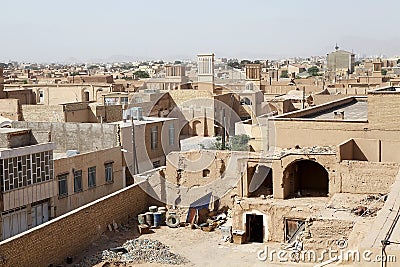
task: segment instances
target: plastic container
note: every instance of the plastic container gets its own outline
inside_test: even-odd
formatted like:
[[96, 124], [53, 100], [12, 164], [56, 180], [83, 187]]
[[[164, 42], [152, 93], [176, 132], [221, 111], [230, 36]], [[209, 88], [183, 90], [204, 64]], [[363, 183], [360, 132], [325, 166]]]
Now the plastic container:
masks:
[[161, 225], [165, 225], [166, 217], [166, 211], [159, 211], [160, 214], [161, 212]]
[[146, 224], [151, 227], [152, 225], [153, 227], [154, 220], [154, 216], [152, 212], [147, 212], [145, 213], [146, 217]]
[[150, 206], [149, 209], [149, 211], [155, 213], [153, 212], [157, 212], [158, 208], [157, 206]]
[[155, 212], [154, 214], [153, 212], [154, 218], [154, 222], [153, 226], [156, 227], [160, 227], [162, 222], [162, 214], [159, 212]]
[[146, 223], [146, 215], [144, 214], [139, 214], [138, 217], [138, 223], [141, 225]]
[[167, 210], [166, 207], [158, 207], [158, 211], [160, 212], [161, 211], [166, 211]]

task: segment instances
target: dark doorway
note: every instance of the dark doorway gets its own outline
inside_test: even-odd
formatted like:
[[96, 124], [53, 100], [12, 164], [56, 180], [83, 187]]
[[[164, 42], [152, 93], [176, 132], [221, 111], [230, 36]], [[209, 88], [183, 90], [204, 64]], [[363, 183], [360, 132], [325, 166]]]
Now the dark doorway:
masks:
[[284, 194], [285, 198], [290, 197], [316, 197], [327, 196], [329, 191], [329, 175], [326, 169], [316, 161], [308, 160], [296, 160], [287, 166], [284, 172]]
[[250, 214], [246, 214], [246, 230], [247, 238], [249, 242], [256, 242], [263, 243], [264, 235], [263, 215]]

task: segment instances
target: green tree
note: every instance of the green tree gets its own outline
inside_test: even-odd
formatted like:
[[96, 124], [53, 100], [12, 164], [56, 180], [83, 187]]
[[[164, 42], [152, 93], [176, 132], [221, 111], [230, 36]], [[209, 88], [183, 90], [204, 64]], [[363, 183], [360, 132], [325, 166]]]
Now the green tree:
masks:
[[397, 61], [397, 64], [400, 64], [400, 57]]
[[381, 74], [385, 76], [387, 74], [387, 70], [383, 69], [381, 70]]
[[289, 78], [288, 71], [286, 70], [282, 70], [280, 77], [281, 78]]
[[315, 66], [313, 66], [311, 67], [306, 71], [312, 76], [318, 76], [319, 70], [319, 68]]
[[206, 145], [201, 145], [199, 146], [203, 149], [218, 150], [223, 150], [242, 151], [246, 151], [250, 148], [248, 143], [250, 139], [249, 135], [243, 134], [241, 135], [236, 135], [231, 137], [229, 142], [224, 147], [224, 144], [222, 144], [222, 140], [221, 136], [216, 136], [216, 141], [212, 143], [209, 147], [204, 146]]
[[250, 138], [249, 136], [245, 134], [240, 134], [242, 135], [238, 135], [232, 136], [229, 142], [229, 149], [235, 151], [247, 151], [249, 147], [248, 143], [249, 143]]
[[227, 64], [229, 67], [238, 69], [241, 68], [239, 62], [235, 61], [229, 61]]
[[140, 79], [145, 78], [150, 78], [150, 75], [146, 72], [141, 70], [137, 70], [139, 71], [134, 72], [134, 75], [135, 77]]

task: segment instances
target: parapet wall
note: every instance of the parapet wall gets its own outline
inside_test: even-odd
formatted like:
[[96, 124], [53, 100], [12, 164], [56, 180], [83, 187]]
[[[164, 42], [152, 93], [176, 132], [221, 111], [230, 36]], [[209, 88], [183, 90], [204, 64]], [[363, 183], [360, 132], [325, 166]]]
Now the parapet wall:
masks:
[[119, 132], [118, 125], [109, 124], [87, 123], [73, 123], [51, 122], [32, 122], [16, 121], [11, 124], [15, 128], [19, 128], [32, 129], [33, 134], [39, 143], [53, 142], [57, 145], [55, 152], [64, 152], [67, 150], [77, 150], [82, 153], [92, 151], [111, 148], [119, 145]]
[[140, 213], [148, 209], [149, 205], [160, 204], [148, 196], [142, 188], [149, 186], [145, 183], [132, 185], [86, 205], [13, 237], [0, 242], [0, 266], [24, 267], [27, 266], [47, 266], [62, 263], [68, 256], [72, 256], [78, 254], [101, 236], [107, 229], [107, 224], [126, 222], [133, 219]]

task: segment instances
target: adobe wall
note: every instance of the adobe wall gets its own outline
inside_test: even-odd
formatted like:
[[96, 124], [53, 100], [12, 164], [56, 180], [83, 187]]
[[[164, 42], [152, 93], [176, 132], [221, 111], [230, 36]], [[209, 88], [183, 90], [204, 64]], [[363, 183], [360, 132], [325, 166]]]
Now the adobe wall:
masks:
[[148, 184], [142, 183], [130, 186], [70, 212], [4, 241], [0, 242], [0, 256], [5, 262], [4, 266], [22, 267], [29, 266], [47, 266], [64, 262], [66, 257], [77, 255], [100, 237], [107, 229], [107, 225], [114, 222], [120, 223], [135, 219], [137, 214], [147, 210], [149, 205], [160, 205], [156, 201], [152, 199], [142, 190], [141, 186], [146, 187]]
[[34, 122], [15, 121], [11, 124], [15, 128], [23, 128], [32, 129], [33, 134], [39, 143], [54, 142], [57, 146], [54, 152], [64, 152], [67, 150], [77, 150], [82, 153], [95, 150], [111, 148], [119, 145], [119, 125], [107, 124], [85, 123], [72, 123], [50, 122]]
[[18, 99], [0, 99], [0, 116], [2, 116], [11, 120], [20, 120], [22, 116], [21, 107]]
[[21, 105], [28, 104], [36, 104], [35, 96], [32, 91], [31, 89], [21, 89], [17, 90], [9, 90], [5, 91], [6, 95], [8, 99], [18, 99]]
[[246, 214], [252, 214], [263, 215], [264, 219], [264, 242], [272, 241], [275, 242], [285, 242], [285, 219], [300, 219], [306, 221], [306, 230], [310, 235], [311, 239], [304, 239], [304, 245], [305, 249], [326, 249], [332, 243], [337, 241], [338, 234], [343, 238], [347, 237], [350, 233], [352, 229], [352, 221], [336, 220], [318, 219], [314, 221], [309, 219], [316, 213], [316, 209], [306, 201], [304, 204], [296, 205], [273, 200], [253, 201], [247, 199], [237, 204], [235, 203], [233, 210], [233, 222], [232, 226], [234, 230], [246, 230]]
[[371, 194], [388, 193], [391, 186], [394, 182], [400, 166], [400, 163], [382, 163], [362, 161], [350, 161], [346, 160], [338, 163], [336, 171], [340, 180], [340, 192], [345, 193]]
[[314, 146], [337, 145], [352, 138], [373, 138], [373, 135], [380, 136], [380, 134], [362, 130], [368, 127], [368, 122], [356, 122], [334, 121], [323, 121], [301, 120], [295, 120], [285, 119], [283, 120], [274, 120], [274, 125], [276, 133], [275, 138], [275, 145], [278, 147], [293, 147], [296, 145], [310, 147]]
[[22, 105], [23, 120], [25, 121], [40, 122], [65, 122], [65, 116], [63, 110], [63, 106], [59, 105]]
[[88, 122], [105, 122], [107, 123], [121, 121], [122, 119], [122, 105], [111, 105], [107, 106], [101, 105], [90, 105], [91, 112], [89, 112], [88, 117]]

